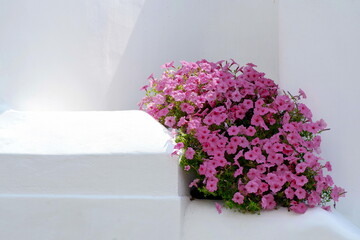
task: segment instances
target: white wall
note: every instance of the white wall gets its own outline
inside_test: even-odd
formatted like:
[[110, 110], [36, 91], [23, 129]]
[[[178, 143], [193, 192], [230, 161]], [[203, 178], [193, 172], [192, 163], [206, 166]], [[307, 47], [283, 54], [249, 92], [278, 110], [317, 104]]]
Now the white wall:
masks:
[[294, 92], [301, 88], [308, 93], [308, 103], [317, 119], [324, 118], [332, 130], [323, 134], [322, 155], [323, 159], [330, 160], [333, 164], [333, 172], [334, 182], [348, 190], [347, 197], [339, 202], [336, 208], [360, 227], [360, 207], [358, 203], [360, 198], [360, 176], [359, 172], [360, 166], [359, 142], [360, 130], [359, 126], [360, 112], [359, 102], [360, 78], [357, 73], [360, 62], [360, 1], [348, 0], [304, 0], [300, 1], [294, 0], [280, 0], [279, 5], [279, 28], [280, 50], [279, 54], [280, 80], [282, 86]]
[[0, 27], [1, 31], [0, 42], [0, 97], [13, 108], [20, 109], [82, 110], [91, 109], [102, 109], [106, 92], [113, 78], [121, 56], [126, 49], [127, 43], [144, 1], [76, 0], [49, 1], [35, 0], [0, 0]]
[[278, 79], [277, 2], [273, 0], [227, 0], [223, 1], [211, 0], [189, 0], [179, 1], [157, 0], [73, 0], [52, 1], [31, 0], [0, 0], [0, 98], [13, 108], [21, 110], [88, 110], [137, 109], [137, 103], [144, 94], [137, 90], [146, 83], [146, 79], [152, 72], [160, 73], [160, 65], [171, 60], [198, 60], [204, 58], [215, 61], [223, 59], [235, 58], [240, 63], [254, 62], [272, 78]]
[[[13, 108], [21, 110], [88, 110], [137, 109], [136, 104], [144, 94], [137, 89], [146, 82], [146, 78], [151, 72], [160, 73], [159, 66], [167, 61], [194, 60], [205, 58], [212, 60], [235, 58], [240, 64], [254, 62], [275, 81], [280, 73], [281, 86], [294, 92], [300, 87], [308, 93], [310, 106], [317, 117], [323, 117], [333, 130], [323, 134], [323, 156], [334, 163], [334, 177], [336, 182], [348, 190], [348, 197], [340, 202], [337, 208], [360, 226], [360, 205], [355, 204], [360, 197], [360, 191], [356, 184], [360, 182], [360, 177], [356, 170], [360, 168], [358, 145], [360, 111], [358, 106], [359, 78], [356, 74], [359, 65], [360, 47], [360, 2], [353, 0], [304, 0], [300, 1], [290, 0], [236, 0], [187, 0], [179, 1], [157, 0], [73, 0], [52, 1], [30, 0], [0, 0], [0, 102], [4, 101]], [[280, 48], [278, 48], [278, 29]]]

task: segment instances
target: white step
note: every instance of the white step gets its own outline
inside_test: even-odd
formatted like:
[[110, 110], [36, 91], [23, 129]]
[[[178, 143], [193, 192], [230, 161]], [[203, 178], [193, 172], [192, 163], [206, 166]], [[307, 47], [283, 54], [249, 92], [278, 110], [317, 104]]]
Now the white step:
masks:
[[10, 196], [0, 196], [0, 240], [20, 240], [24, 239], [29, 240], [140, 240], [144, 239], [155, 240], [179, 240], [181, 236], [181, 232], [183, 220], [183, 214], [188, 198], [180, 197], [163, 197], [130, 196], [126, 197], [122, 196], [99, 196], [85, 195], [81, 196], [69, 195], [15, 195]]
[[179, 188], [179, 175], [183, 172], [179, 170], [177, 158], [171, 158], [172, 145], [168, 131], [150, 116], [140, 111], [96, 112], [24, 112], [8, 111], [0, 116], [0, 193], [11, 194], [25, 193], [46, 194], [99, 194], [132, 195], [175, 195], [182, 194], [183, 189]]
[[178, 165], [178, 159], [170, 156], [173, 147], [169, 133], [164, 127], [147, 114], [141, 111], [101, 112], [24, 112], [8, 111], [0, 115], [0, 239], [59, 240], [75, 240], [84, 239], [88, 240], [141, 239], [166, 239], [165, 236], [171, 236], [176, 240], [180, 238], [185, 204], [188, 200], [187, 193], [187, 184]]

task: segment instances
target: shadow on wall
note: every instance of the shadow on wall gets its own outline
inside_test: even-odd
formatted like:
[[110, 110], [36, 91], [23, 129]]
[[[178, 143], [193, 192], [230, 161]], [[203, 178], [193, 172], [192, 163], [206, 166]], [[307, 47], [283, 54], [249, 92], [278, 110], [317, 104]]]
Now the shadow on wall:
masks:
[[161, 73], [160, 66], [164, 63], [174, 60], [178, 66], [180, 60], [195, 61], [205, 58], [211, 61], [233, 58], [240, 64], [244, 64], [248, 62], [253, 62], [258, 65], [260, 71], [267, 73], [268, 77], [278, 80], [278, 41], [277, 18], [277, 2], [268, 0], [234, 1], [199, 0], [195, 1], [188, 0], [180, 1], [145, 0], [127, 45], [106, 95], [105, 109], [112, 110], [137, 109], [137, 104], [144, 94], [139, 88], [147, 83], [147, 77], [154, 72], [158, 77]]

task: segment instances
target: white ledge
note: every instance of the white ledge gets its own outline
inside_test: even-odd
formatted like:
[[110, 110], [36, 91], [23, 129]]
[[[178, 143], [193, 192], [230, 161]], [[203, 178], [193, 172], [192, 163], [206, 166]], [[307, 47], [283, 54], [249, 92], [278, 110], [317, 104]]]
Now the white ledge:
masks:
[[72, 112], [19, 112], [10, 110], [0, 115], [0, 193], [5, 194], [71, 194], [98, 195], [155, 195], [162, 196], [170, 195], [177, 196], [186, 194], [185, 185], [181, 180], [182, 172], [178, 165], [178, 158], [169, 156], [173, 148], [169, 131], [149, 115], [142, 111]]
[[304, 214], [297, 214], [292, 212], [288, 212], [286, 208], [279, 208], [278, 210], [266, 211], [262, 211], [260, 215], [252, 214], [243, 214], [226, 209], [219, 215], [215, 208], [214, 203], [221, 201], [203, 200], [196, 200], [189, 203], [185, 212], [184, 227], [184, 235], [182, 240], [203, 239], [209, 240], [226, 239], [281, 240], [360, 240], [360, 230], [348, 220], [334, 210], [333, 212], [328, 212], [319, 207], [310, 209]]
[[170, 153], [172, 149], [169, 133], [164, 127], [145, 112], [136, 110], [128, 111], [78, 112], [21, 112], [10, 110], [0, 115], [0, 154], [58, 155], [77, 155], [100, 154], [131, 154], [144, 153], [148, 154], [161, 153]]

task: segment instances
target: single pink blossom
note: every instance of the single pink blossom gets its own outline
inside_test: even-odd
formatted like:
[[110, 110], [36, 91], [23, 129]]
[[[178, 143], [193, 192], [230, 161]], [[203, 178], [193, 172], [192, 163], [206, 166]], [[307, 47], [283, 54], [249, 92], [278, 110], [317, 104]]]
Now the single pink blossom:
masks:
[[175, 117], [171, 116], [169, 116], [165, 118], [165, 125], [166, 125], [171, 128], [175, 125], [176, 122]]
[[303, 90], [301, 89], [299, 89], [299, 92], [300, 96], [304, 98], [305, 100], [307, 97], [307, 96]]
[[334, 184], [332, 177], [330, 175], [326, 175], [325, 179], [325, 183], [329, 186], [335, 185]]
[[332, 188], [331, 196], [334, 201], [338, 201], [339, 199], [339, 197], [345, 197], [345, 190], [343, 188], [336, 186], [334, 186], [333, 190]]
[[265, 192], [269, 189], [269, 185], [264, 182], [261, 182], [259, 186], [259, 189], [261, 193]]
[[244, 196], [239, 192], [236, 192], [233, 197], [232, 199], [235, 203], [242, 204], [243, 204], [244, 200]]
[[296, 188], [295, 195], [300, 199], [304, 199], [306, 196], [306, 191], [302, 188], [298, 188], [297, 190]]
[[195, 152], [195, 150], [193, 148], [189, 147], [188, 147], [185, 153], [185, 157], [190, 160], [193, 159]]
[[235, 154], [237, 151], [237, 145], [232, 143], [231, 143], [227, 145], [226, 150], [228, 154]]
[[198, 187], [197, 184], [199, 181], [199, 179], [196, 179], [192, 181], [189, 186], [190, 188], [194, 186], [197, 187]]
[[214, 192], [218, 189], [217, 188], [218, 179], [214, 177], [210, 178], [209, 178], [206, 183], [206, 189], [210, 192]]
[[245, 189], [248, 191], [246, 192], [253, 193], [254, 193], [258, 191], [259, 185], [255, 180], [252, 180], [250, 181], [246, 184]]
[[243, 174], [243, 167], [239, 167], [234, 173], [234, 177], [236, 177]]
[[249, 109], [253, 108], [254, 104], [252, 100], [248, 99], [245, 99], [242, 104], [247, 108], [245, 109]]
[[254, 136], [255, 132], [256, 134], [256, 130], [253, 126], [249, 126], [246, 130], [245, 134], [248, 136]]
[[325, 211], [331, 212], [331, 207], [329, 206], [322, 206], [322, 209], [327, 210]]
[[299, 173], [303, 173], [306, 169], [308, 165], [306, 162], [303, 162], [296, 165], [296, 172]]
[[328, 160], [325, 164], [325, 168], [329, 171], [332, 171], [332, 166], [330, 162]]
[[174, 146], [174, 149], [180, 149], [184, 148], [184, 144], [185, 143], [179, 142]]
[[312, 191], [308, 198], [307, 197], [308, 204], [310, 207], [314, 207], [320, 204], [321, 202], [321, 198], [320, 194], [315, 191]]
[[275, 193], [279, 192], [282, 188], [282, 184], [279, 182], [273, 182], [275, 183], [270, 183], [270, 188], [273, 193]]
[[176, 125], [180, 127], [184, 125], [188, 122], [185, 118], [186, 117], [181, 117], [179, 120], [178, 124]]
[[245, 158], [249, 160], [252, 160], [253, 161], [257, 159], [257, 153], [256, 155], [253, 151], [249, 150], [251, 151], [247, 151], [244, 155]]
[[295, 193], [293, 189], [290, 187], [289, 187], [285, 189], [285, 194], [288, 199], [293, 199], [294, 197], [294, 193]]
[[305, 185], [308, 181], [307, 177], [305, 176], [297, 176], [299, 177], [295, 177], [295, 181], [297, 185], [301, 187]]
[[250, 180], [253, 180], [257, 178], [260, 178], [260, 173], [257, 169], [253, 168], [252, 168], [248, 171], [247, 176]]
[[290, 207], [290, 209], [296, 213], [302, 214], [306, 212], [307, 208], [307, 206], [303, 203], [298, 203], [300, 204], [295, 204]]
[[222, 213], [222, 207], [219, 203], [215, 202], [216, 209], [219, 215], [220, 214]]
[[301, 103], [299, 105], [298, 103], [298, 108], [301, 114], [302, 113], [306, 118], [310, 119], [312, 118], [312, 114], [311, 111], [305, 104]]
[[237, 90], [233, 92], [232, 92], [231, 96], [231, 100], [235, 102], [239, 102], [242, 98], [242, 96], [238, 90]]
[[171, 62], [163, 64], [163, 65], [160, 67], [164, 69], [169, 68], [175, 68], [174, 65], [174, 61], [171, 61]]
[[159, 118], [168, 114], [169, 113], [169, 109], [168, 108], [164, 108], [160, 110], [156, 113], [156, 117]]
[[261, 204], [263, 209], [271, 210], [275, 208], [276, 207], [276, 203], [272, 194], [266, 194], [268, 195], [264, 195], [261, 200]]
[[230, 136], [234, 136], [238, 134], [239, 132], [239, 128], [236, 126], [232, 126], [227, 129], [229, 130], [227, 130]]
[[262, 117], [259, 115], [254, 114], [251, 120], [251, 124], [255, 126], [258, 126], [264, 128], [265, 130], [269, 130], [269, 129], [266, 125]]

